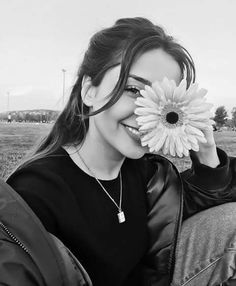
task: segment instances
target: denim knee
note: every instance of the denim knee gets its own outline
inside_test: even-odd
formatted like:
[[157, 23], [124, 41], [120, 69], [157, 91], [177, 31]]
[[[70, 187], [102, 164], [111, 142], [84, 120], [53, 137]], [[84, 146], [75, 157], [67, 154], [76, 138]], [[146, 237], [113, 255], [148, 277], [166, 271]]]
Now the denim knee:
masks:
[[184, 222], [182, 228], [177, 250], [175, 267], [172, 285], [176, 286], [185, 285], [191, 286], [195, 285], [208, 286], [217, 285], [231, 278], [231, 279], [236, 278], [236, 207], [236, 203], [228, 203], [201, 212], [193, 216]]

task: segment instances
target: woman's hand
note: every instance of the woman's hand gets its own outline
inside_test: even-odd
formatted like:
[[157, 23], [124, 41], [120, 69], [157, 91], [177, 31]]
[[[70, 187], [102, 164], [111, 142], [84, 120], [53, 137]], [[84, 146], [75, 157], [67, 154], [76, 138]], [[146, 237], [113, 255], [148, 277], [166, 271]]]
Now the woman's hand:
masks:
[[214, 138], [213, 132], [213, 128], [211, 127], [207, 128], [209, 129], [205, 129], [201, 130], [204, 134], [207, 141], [208, 142], [204, 143], [199, 142], [199, 151], [194, 153], [197, 155], [197, 156], [200, 162], [200, 163], [213, 168], [217, 167], [220, 163], [219, 158], [217, 154], [216, 145]]

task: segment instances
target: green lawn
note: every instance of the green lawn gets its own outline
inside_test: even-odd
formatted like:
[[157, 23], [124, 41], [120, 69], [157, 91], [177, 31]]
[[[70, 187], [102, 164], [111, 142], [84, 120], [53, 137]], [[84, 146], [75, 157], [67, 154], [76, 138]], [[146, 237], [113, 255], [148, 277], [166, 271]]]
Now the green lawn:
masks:
[[[9, 124], [5, 123], [0, 123], [0, 177], [5, 178], [17, 165], [37, 143], [40, 139], [48, 133], [52, 125], [43, 123], [39, 124], [31, 123], [13, 123]], [[218, 146], [227, 152], [230, 156], [236, 156], [236, 132], [230, 131], [224, 131], [222, 132], [215, 132], [215, 138]], [[169, 158], [175, 163], [180, 171], [185, 169], [189, 167], [191, 163], [189, 158], [184, 158], [180, 159], [174, 158]]]

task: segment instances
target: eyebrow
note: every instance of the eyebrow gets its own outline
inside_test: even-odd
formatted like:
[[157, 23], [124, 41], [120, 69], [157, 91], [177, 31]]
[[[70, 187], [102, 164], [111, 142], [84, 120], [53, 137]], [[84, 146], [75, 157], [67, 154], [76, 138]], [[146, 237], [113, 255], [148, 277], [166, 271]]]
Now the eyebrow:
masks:
[[152, 86], [151, 85], [153, 84], [148, 80], [143, 78], [132, 74], [130, 74], [129, 77], [134, 79], [146, 85]]

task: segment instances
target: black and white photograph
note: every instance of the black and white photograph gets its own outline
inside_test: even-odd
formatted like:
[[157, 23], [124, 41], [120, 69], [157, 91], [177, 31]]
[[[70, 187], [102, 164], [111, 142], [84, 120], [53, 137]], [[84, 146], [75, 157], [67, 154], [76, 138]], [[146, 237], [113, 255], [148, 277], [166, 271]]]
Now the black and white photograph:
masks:
[[236, 286], [236, 56], [236, 2], [232, 0], [101, 0], [97, 1], [65, 0], [0, 0], [0, 285], [5, 286]]

